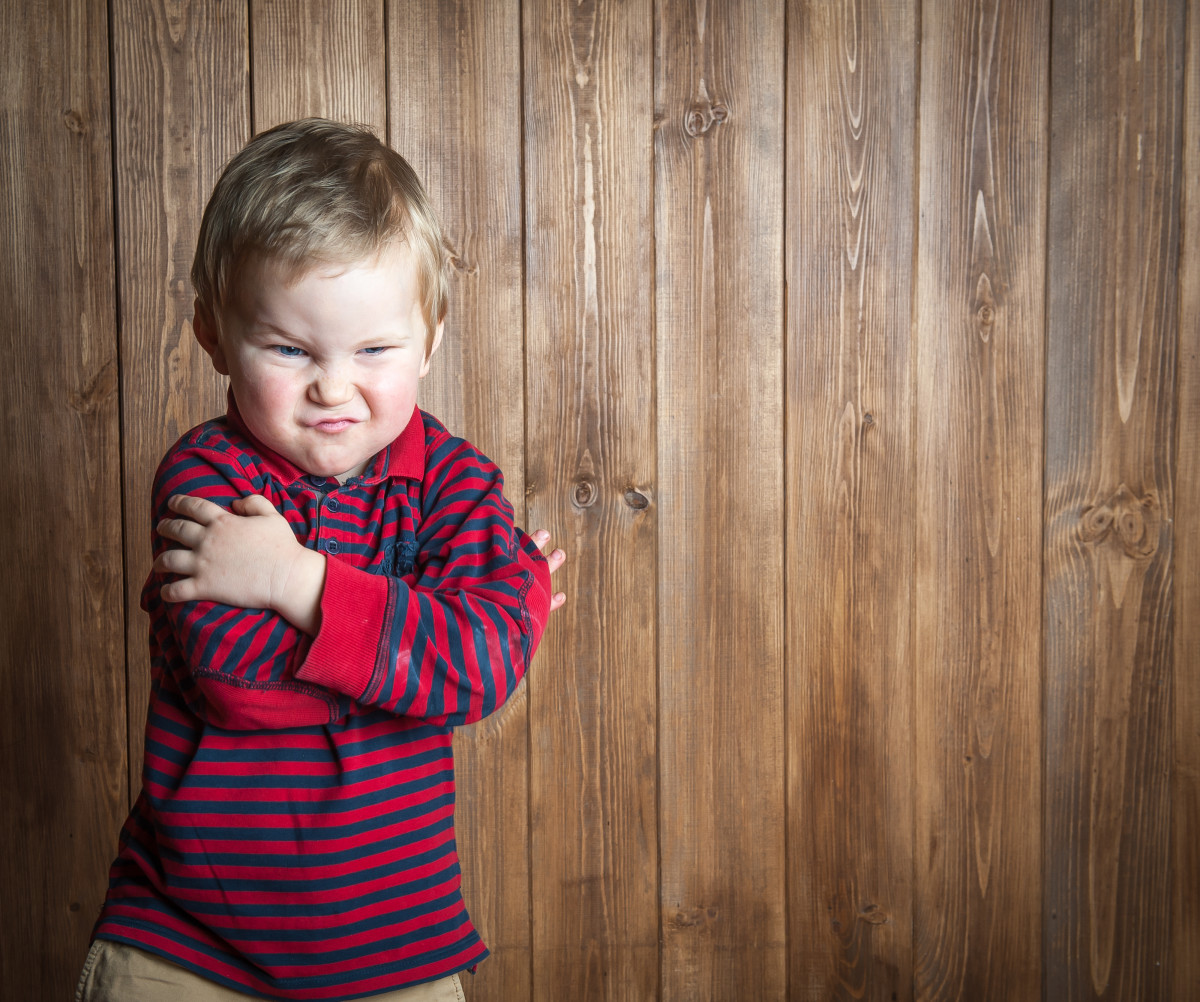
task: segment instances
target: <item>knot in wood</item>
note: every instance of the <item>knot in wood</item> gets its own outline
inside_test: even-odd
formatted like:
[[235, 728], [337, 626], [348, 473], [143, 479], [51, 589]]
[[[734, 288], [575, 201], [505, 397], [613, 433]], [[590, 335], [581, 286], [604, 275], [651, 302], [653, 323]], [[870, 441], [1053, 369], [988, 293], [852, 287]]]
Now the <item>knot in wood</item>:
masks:
[[684, 129], [691, 137], [696, 138], [706, 133], [715, 125], [724, 122], [728, 115], [727, 109], [722, 105], [706, 101], [701, 101], [691, 105], [684, 119]]
[[69, 108], [62, 111], [62, 117], [64, 124], [69, 131], [77, 135], [81, 135], [85, 134], [87, 130], [85, 121], [81, 113], [74, 109]]
[[444, 259], [449, 266], [455, 271], [468, 276], [472, 276], [478, 273], [477, 266], [467, 261], [447, 239], [443, 238], [442, 248]]
[[631, 508], [638, 510], [645, 510], [650, 504], [649, 500], [646, 496], [635, 489], [631, 487], [626, 490], [624, 497], [625, 503]]
[[980, 325], [986, 327], [993, 326], [995, 319], [995, 311], [992, 305], [986, 303], [981, 306], [977, 312], [977, 318]]
[[1085, 507], [1082, 513], [1080, 533], [1083, 540], [1090, 543], [1106, 542], [1132, 559], [1146, 559], [1157, 551], [1159, 515], [1157, 498], [1152, 492], [1137, 498], [1123, 482], [1111, 496], [1099, 504]]
[[879, 906], [875, 904], [870, 904], [861, 910], [858, 916], [861, 920], [873, 925], [879, 925], [886, 924], [889, 920], [887, 913]]
[[586, 508], [591, 506], [595, 503], [598, 493], [594, 484], [587, 480], [580, 480], [575, 485], [572, 494], [572, 502], [575, 507], [580, 508]]
[[112, 399], [118, 391], [118, 379], [116, 361], [111, 359], [103, 365], [79, 391], [69, 393], [68, 402], [71, 408], [80, 414], [87, 415], [94, 415]]
[[682, 908], [677, 909], [672, 917], [672, 925], [676, 928], [692, 928], [712, 925], [718, 917], [718, 910], [714, 907], [695, 907], [686, 909]]

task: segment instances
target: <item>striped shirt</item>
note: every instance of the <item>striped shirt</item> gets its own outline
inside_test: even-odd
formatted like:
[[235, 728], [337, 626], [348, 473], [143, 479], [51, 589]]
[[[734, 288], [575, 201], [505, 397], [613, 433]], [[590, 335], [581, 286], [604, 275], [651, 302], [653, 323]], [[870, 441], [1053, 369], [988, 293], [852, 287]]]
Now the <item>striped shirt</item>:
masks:
[[[93, 935], [163, 955], [215, 982], [258, 996], [279, 999], [355, 999], [446, 976], [477, 964], [488, 953], [464, 910], [453, 826], [454, 788], [450, 727], [480, 719], [501, 705], [522, 678], [549, 614], [550, 581], [546, 561], [530, 538], [514, 527], [500, 472], [477, 451], [419, 410], [399, 438], [345, 485], [309, 475], [252, 440], [231, 402], [230, 414], [189, 431], [168, 453], [155, 476], [153, 523], [168, 515], [166, 500], [177, 492], [202, 496], [227, 508], [239, 496], [262, 493], [283, 513], [304, 545], [328, 555], [319, 631], [311, 638], [271, 611], [160, 600], [161, 574], [151, 573], [141, 600], [150, 617], [152, 687], [146, 730], [142, 791], [123, 829], [107, 898]], [[155, 553], [169, 544], [155, 536]]]

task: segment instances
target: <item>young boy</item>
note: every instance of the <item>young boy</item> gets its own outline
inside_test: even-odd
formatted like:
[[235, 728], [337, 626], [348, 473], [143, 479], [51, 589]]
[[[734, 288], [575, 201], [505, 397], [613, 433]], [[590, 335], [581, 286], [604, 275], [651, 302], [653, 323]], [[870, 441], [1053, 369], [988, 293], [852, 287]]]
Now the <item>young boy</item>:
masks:
[[141, 602], [149, 614], [153, 683], [146, 731], [143, 788], [125, 827], [77, 997], [95, 1002], [153, 999], [462, 999], [457, 972], [473, 968], [488, 952], [464, 912], [453, 828], [454, 786], [450, 727], [479, 719], [501, 705], [521, 680], [552, 608], [550, 576], [564, 555], [541, 555], [549, 534], [516, 530], [497, 468], [416, 406], [417, 388], [441, 337], [446, 291], [440, 228], [411, 167], [367, 131], [309, 118], [260, 134], [227, 166], [205, 210], [193, 269], [196, 338], [230, 384], [229, 413], [187, 433], [165, 456], [154, 483], [155, 559]]

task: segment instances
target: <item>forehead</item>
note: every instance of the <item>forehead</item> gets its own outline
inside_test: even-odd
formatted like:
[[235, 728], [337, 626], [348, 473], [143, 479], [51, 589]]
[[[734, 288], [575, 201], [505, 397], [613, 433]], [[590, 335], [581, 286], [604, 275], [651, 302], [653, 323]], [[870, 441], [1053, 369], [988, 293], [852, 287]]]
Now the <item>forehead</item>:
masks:
[[292, 261], [285, 258], [259, 254], [252, 256], [244, 270], [246, 275], [261, 282], [293, 288], [308, 278], [335, 278], [353, 271], [374, 271], [387, 272], [397, 280], [409, 280], [417, 277], [417, 260], [406, 241], [388, 244], [376, 251], [360, 256], [337, 256], [310, 258]]
[[323, 280], [335, 280], [349, 276], [345, 285], [365, 275], [373, 279], [372, 285], [407, 299], [418, 294], [420, 279], [416, 259], [407, 244], [392, 244], [375, 253], [363, 257], [344, 260], [314, 259], [294, 262], [263, 254], [255, 254], [243, 262], [236, 270], [236, 280], [231, 281], [226, 301], [228, 312], [243, 314], [266, 296], [285, 296], [313, 283], [324, 285]]

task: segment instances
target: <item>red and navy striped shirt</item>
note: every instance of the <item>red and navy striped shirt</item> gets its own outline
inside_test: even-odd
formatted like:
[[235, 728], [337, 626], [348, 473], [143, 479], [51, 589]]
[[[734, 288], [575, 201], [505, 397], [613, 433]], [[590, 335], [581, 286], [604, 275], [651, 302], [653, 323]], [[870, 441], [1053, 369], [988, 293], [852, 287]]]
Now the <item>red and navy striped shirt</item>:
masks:
[[133, 944], [237, 990], [274, 999], [350, 999], [433, 980], [473, 966], [488, 954], [463, 905], [453, 825], [454, 795], [451, 726], [477, 720], [499, 707], [522, 679], [550, 611], [550, 578], [545, 558], [514, 522], [500, 473], [485, 457], [419, 410], [400, 437], [346, 484], [309, 475], [254, 441], [231, 403], [230, 414], [192, 429], [166, 455], [154, 482], [153, 523], [168, 515], [166, 499], [180, 493], [202, 496], [228, 508], [234, 498], [260, 492], [284, 514], [302, 543], [328, 555], [319, 631], [311, 638], [273, 612], [203, 602], [172, 604], [159, 599], [163, 576], [151, 573], [141, 599], [150, 619], [152, 682], [141, 793], [126, 823], [95, 936]]

